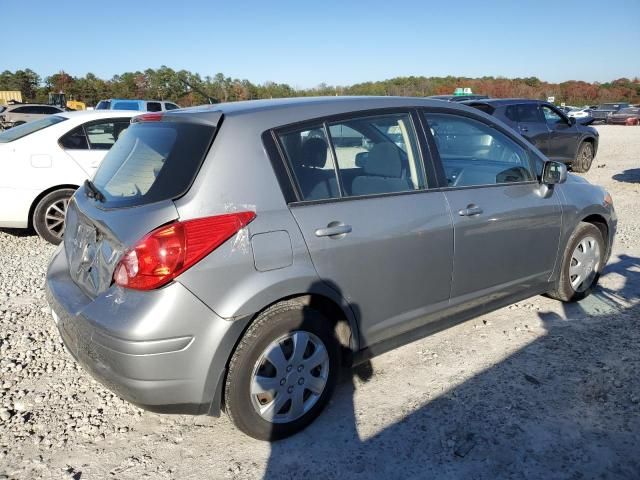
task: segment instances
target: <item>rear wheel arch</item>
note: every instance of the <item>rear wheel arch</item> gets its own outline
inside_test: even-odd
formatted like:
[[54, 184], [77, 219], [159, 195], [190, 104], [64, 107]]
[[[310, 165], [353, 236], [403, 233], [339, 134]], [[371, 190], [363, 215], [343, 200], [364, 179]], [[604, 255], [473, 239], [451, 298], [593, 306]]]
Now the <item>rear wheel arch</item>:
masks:
[[28, 228], [33, 230], [33, 217], [35, 209], [40, 201], [47, 195], [57, 190], [68, 189], [72, 189], [76, 190], [80, 187], [78, 185], [70, 184], [61, 184], [49, 188], [43, 191], [33, 200], [29, 209], [28, 220]]

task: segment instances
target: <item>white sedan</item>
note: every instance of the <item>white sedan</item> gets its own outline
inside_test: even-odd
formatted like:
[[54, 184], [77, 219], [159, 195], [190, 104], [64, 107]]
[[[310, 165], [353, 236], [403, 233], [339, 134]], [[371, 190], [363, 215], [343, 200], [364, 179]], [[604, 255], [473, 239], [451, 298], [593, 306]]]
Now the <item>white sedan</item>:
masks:
[[98, 111], [64, 112], [16, 127], [0, 133], [0, 228], [33, 228], [44, 239], [55, 244], [60, 243], [64, 230], [64, 217], [69, 200], [77, 188], [87, 179], [91, 179], [103, 158], [122, 132], [128, 128], [131, 118], [141, 113], [133, 111]]

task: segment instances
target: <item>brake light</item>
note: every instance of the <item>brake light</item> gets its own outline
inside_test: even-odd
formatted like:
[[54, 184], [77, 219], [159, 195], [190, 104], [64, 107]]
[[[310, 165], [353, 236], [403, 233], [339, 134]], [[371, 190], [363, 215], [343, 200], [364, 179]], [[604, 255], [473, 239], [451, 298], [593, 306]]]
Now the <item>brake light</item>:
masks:
[[159, 228], [146, 235], [133, 247], [126, 251], [115, 269], [113, 279], [116, 284], [123, 287], [140, 290], [151, 290], [164, 285], [202, 259], [251, 222], [256, 216], [254, 212], [246, 211], [172, 223]]
[[151, 113], [146, 113], [132, 118], [131, 123], [146, 122], [150, 122], [161, 121], [163, 116], [163, 112], [153, 112]]

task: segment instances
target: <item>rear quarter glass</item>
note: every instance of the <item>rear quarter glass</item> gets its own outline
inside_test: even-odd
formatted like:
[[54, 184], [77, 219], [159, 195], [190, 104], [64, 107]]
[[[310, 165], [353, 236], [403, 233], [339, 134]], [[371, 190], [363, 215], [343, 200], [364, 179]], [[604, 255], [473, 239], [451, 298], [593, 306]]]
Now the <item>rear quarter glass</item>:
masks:
[[94, 184], [103, 194], [105, 198], [103, 205], [108, 208], [129, 207], [178, 198], [187, 191], [195, 178], [210, 147], [215, 133], [215, 127], [201, 124], [169, 121], [134, 123], [126, 130], [105, 157], [94, 177]]

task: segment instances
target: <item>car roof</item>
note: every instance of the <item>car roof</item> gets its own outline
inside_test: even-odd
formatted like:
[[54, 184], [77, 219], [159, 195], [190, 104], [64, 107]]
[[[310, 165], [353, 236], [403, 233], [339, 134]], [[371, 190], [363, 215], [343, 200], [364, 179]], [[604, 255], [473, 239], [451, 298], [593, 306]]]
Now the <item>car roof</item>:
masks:
[[82, 111], [69, 111], [61, 112], [55, 115], [71, 119], [86, 119], [86, 120], [117, 117], [132, 117], [140, 115], [145, 112], [129, 110], [86, 110]]
[[59, 108], [61, 108], [56, 105], [42, 104], [34, 103], [16, 103], [14, 104], [10, 104], [5, 106], [8, 108], [14, 108], [28, 106], [41, 106]]
[[549, 103], [543, 100], [520, 98], [501, 98], [499, 99], [489, 99], [469, 100], [461, 103], [469, 104], [478, 103], [488, 104], [494, 106], [499, 106], [516, 104], [539, 103]]
[[144, 99], [137, 99], [117, 98], [107, 98], [109, 99], [104, 99], [99, 101], [112, 101], [110, 102], [117, 101], [126, 101], [145, 102], [166, 102], [175, 103], [173, 102], [168, 100], [164, 100]]
[[[253, 100], [206, 105], [184, 108], [163, 113], [167, 115], [187, 115], [196, 114], [227, 115], [232, 116], [268, 112], [272, 114], [297, 112], [302, 117], [310, 118], [362, 110], [370, 110], [392, 108], [432, 107], [437, 108], [444, 108], [442, 100], [414, 97], [370, 96], [327, 96], [325, 97], [300, 97], [260, 100]], [[456, 102], [448, 102], [446, 108], [476, 111], [467, 106], [462, 106]]]

